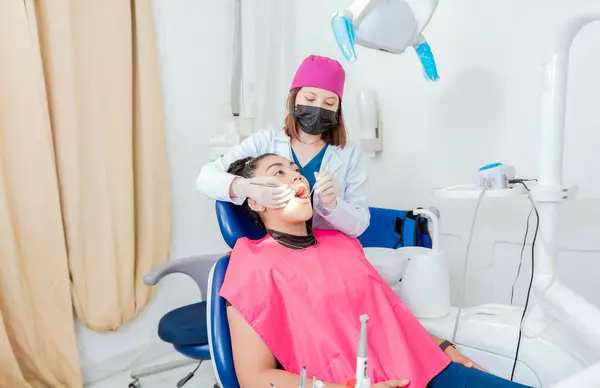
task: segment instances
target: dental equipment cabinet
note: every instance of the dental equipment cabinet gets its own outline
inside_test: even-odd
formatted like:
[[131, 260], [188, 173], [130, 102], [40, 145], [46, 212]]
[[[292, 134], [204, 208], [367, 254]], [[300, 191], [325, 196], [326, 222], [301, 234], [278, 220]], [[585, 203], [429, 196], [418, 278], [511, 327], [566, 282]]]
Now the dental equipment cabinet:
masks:
[[[522, 382], [538, 386], [567, 387], [600, 387], [600, 310], [560, 282], [556, 277], [556, 266], [559, 250], [559, 238], [560, 206], [563, 201], [574, 199], [578, 191], [578, 186], [563, 184], [563, 157], [565, 134], [565, 118], [568, 68], [571, 45], [580, 30], [590, 23], [600, 20], [600, 5], [586, 12], [581, 12], [559, 28], [553, 38], [550, 55], [544, 65], [544, 76], [542, 96], [541, 138], [538, 183], [530, 183], [530, 192], [519, 187], [484, 191], [472, 184], [434, 190], [435, 195], [448, 198], [476, 198], [480, 196], [507, 197], [529, 194], [539, 213], [539, 235], [535, 250], [534, 272], [531, 305], [522, 323], [523, 341], [516, 375]], [[500, 338], [512, 344], [520, 324], [516, 312], [512, 306], [490, 305], [463, 309], [461, 324], [468, 326], [459, 330], [458, 342], [477, 342], [474, 335], [469, 335], [467, 331], [474, 330], [483, 333], [483, 328], [489, 325], [485, 332], [492, 343], [487, 344], [486, 348], [503, 348], [494, 340]], [[443, 325], [438, 322], [423, 322], [426, 327], [441, 330]], [[538, 383], [526, 376], [526, 368], [537, 376]], [[481, 359], [475, 353], [466, 351], [472, 358]], [[536, 357], [542, 359], [546, 365], [535, 362]], [[540, 340], [542, 335], [547, 336], [545, 341]], [[539, 373], [545, 369], [545, 377]]]

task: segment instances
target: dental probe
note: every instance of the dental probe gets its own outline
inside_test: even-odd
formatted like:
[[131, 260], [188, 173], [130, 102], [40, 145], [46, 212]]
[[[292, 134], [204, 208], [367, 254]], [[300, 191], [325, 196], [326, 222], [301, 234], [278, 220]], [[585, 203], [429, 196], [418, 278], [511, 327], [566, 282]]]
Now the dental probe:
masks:
[[[332, 158], [332, 154], [330, 154], [328, 159], [327, 160], [323, 169], [324, 172], [326, 172], [328, 166], [330, 161]], [[315, 184], [311, 190], [309, 194], [309, 197], [312, 196], [312, 195], [314, 191], [316, 186], [316, 181]], [[334, 175], [333, 173], [332, 175]], [[337, 173], [337, 170], [336, 171]]]

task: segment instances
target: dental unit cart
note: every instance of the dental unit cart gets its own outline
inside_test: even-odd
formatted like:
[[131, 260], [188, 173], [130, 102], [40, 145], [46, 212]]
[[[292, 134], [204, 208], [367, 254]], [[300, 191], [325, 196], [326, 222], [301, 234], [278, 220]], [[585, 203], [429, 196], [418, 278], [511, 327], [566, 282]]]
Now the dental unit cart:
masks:
[[[525, 315], [521, 326], [523, 308], [508, 305], [494, 304], [463, 308], [457, 338], [463, 353], [502, 377], [509, 377], [515, 355], [518, 332], [523, 335], [514, 380], [538, 387], [566, 388], [573, 387], [600, 387], [600, 309], [585, 299], [561, 282], [556, 273], [560, 235], [560, 206], [565, 201], [574, 199], [579, 189], [577, 185], [568, 185], [563, 182], [567, 80], [571, 45], [582, 28], [595, 21], [600, 21], [600, 6], [594, 5], [578, 12], [556, 28], [544, 68], [542, 92], [541, 136], [538, 181], [509, 188], [503, 188], [504, 177], [485, 190], [479, 185], [466, 185], [434, 190], [435, 195], [447, 198], [497, 198], [527, 195], [539, 214], [539, 236], [534, 252], [532, 287], [532, 304]], [[451, 332], [457, 312], [456, 308], [446, 319], [420, 320], [426, 328], [437, 335], [446, 336]]]

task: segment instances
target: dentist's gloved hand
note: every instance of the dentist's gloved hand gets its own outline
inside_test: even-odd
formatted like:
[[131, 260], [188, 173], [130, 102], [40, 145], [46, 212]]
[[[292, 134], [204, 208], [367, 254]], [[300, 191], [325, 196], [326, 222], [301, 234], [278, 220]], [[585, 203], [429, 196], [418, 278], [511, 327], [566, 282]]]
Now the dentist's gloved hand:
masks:
[[239, 198], [251, 198], [264, 207], [275, 209], [285, 207], [288, 202], [293, 198], [294, 192], [286, 185], [281, 183], [281, 181], [274, 177], [262, 177], [247, 178], [236, 177], [231, 185], [233, 193]]
[[326, 210], [330, 212], [334, 210], [337, 204], [337, 199], [339, 195], [339, 186], [334, 176], [326, 172], [322, 174], [315, 173], [316, 180], [315, 185], [314, 192]]

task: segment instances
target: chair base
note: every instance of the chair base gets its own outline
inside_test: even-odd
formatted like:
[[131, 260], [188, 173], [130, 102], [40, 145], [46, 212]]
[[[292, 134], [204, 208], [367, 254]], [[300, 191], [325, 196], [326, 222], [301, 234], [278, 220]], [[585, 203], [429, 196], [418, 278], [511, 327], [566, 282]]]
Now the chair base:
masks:
[[133, 380], [128, 387], [131, 388], [141, 388], [141, 384], [139, 381], [139, 379], [153, 375], [176, 369], [186, 366], [194, 364], [199, 363], [201, 364], [204, 360], [184, 359], [171, 362], [142, 369], [131, 373], [131, 377]]
[[[131, 372], [131, 377], [133, 380], [128, 386], [128, 388], [142, 388], [141, 384], [139, 379], [145, 377], [172, 370], [177, 369], [181, 367], [186, 366], [197, 363], [199, 364], [195, 371], [197, 370], [204, 360], [185, 359], [167, 363], [160, 365], [146, 368], [141, 370]], [[177, 383], [177, 387], [181, 387], [190, 380], [193, 376], [188, 375]], [[212, 388], [221, 388], [219, 384], [215, 383]]]

